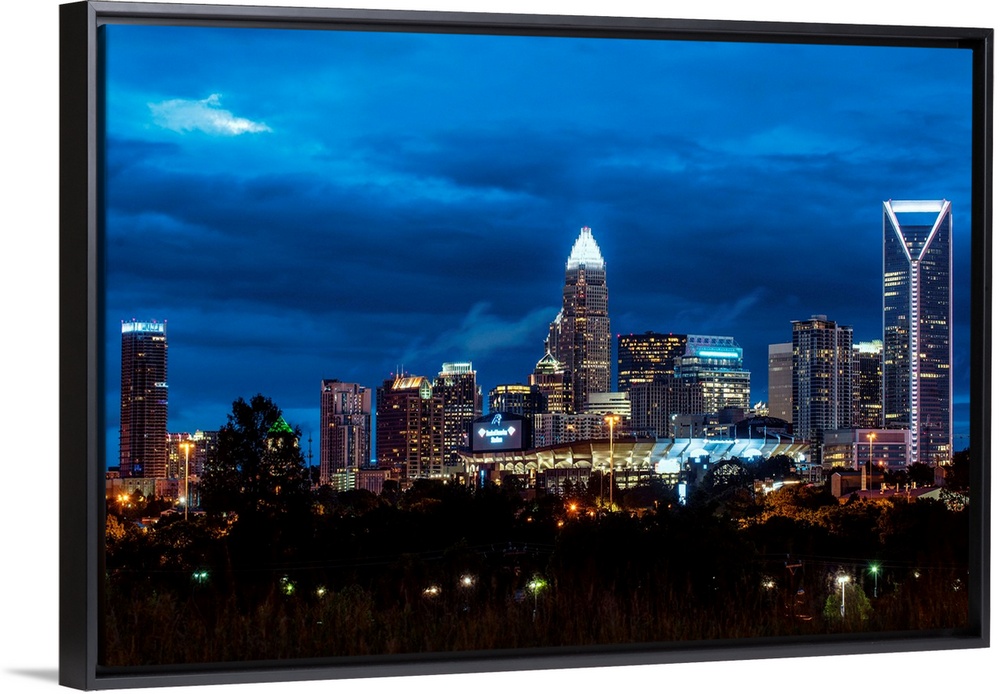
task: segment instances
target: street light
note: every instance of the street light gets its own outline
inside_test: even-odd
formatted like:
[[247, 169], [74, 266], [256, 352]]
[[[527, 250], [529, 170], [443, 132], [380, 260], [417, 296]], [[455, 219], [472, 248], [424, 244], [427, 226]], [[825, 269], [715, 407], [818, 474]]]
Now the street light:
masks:
[[188, 484], [189, 478], [189, 453], [194, 444], [190, 440], [180, 442], [180, 447], [184, 450], [185, 456], [184, 490], [184, 521], [188, 520], [188, 510], [190, 505]]
[[841, 614], [842, 620], [845, 616], [846, 610], [846, 585], [850, 578], [846, 575], [841, 575], [837, 577], [837, 582], [841, 585], [842, 593]]
[[615, 423], [620, 420], [620, 415], [609, 414], [604, 417], [604, 421], [609, 425], [609, 466], [610, 472], [609, 495], [609, 507], [613, 505], [614, 474], [613, 455], [613, 432]]
[[875, 580], [873, 597], [877, 599], [877, 583], [878, 573], [880, 568], [878, 564], [872, 564], [869, 569], [870, 573], [872, 573]]
[[534, 603], [532, 619], [535, 620], [537, 612], [537, 601], [539, 592], [546, 586], [546, 582], [540, 578], [533, 578], [527, 585], [528, 589], [534, 594]]

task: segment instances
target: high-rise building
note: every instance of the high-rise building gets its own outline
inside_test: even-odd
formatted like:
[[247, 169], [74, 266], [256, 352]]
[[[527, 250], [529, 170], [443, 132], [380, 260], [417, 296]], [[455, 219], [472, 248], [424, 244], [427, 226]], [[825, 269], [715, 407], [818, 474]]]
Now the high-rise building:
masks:
[[854, 406], [853, 427], [864, 429], [880, 429], [883, 423], [882, 386], [883, 373], [882, 369], [883, 357], [882, 342], [878, 340], [857, 343], [853, 347], [854, 369], [854, 391], [853, 400]]
[[685, 353], [687, 342], [687, 335], [681, 335], [648, 332], [638, 335], [618, 335], [618, 391], [627, 393], [633, 385], [649, 383], [662, 383], [673, 376], [675, 361]]
[[482, 414], [483, 401], [481, 388], [477, 384], [475, 371], [470, 362], [442, 363], [442, 369], [433, 383], [433, 393], [444, 400], [444, 431], [443, 436], [446, 462], [451, 465], [457, 465], [459, 461], [459, 449], [469, 447], [469, 429], [473, 421]]
[[608, 290], [605, 261], [589, 227], [583, 227], [566, 262], [562, 309], [550, 329], [548, 345], [554, 356], [569, 372], [573, 388], [573, 412], [581, 412], [589, 394], [609, 391], [611, 382], [611, 360], [610, 327], [608, 308]]
[[[718, 414], [722, 409], [733, 408], [749, 410], [750, 372], [742, 367], [743, 350], [733, 337], [722, 336], [688, 335], [683, 355], [675, 360], [676, 392], [684, 395], [678, 402], [678, 411], [671, 414]], [[695, 407], [700, 408], [698, 412], [692, 411]]]
[[768, 415], [791, 423], [793, 419], [793, 347], [792, 342], [768, 345]]
[[371, 433], [371, 390], [356, 383], [348, 383], [335, 380], [321, 380], [320, 410], [320, 484], [331, 484], [335, 474], [368, 467], [370, 459]]
[[121, 323], [121, 405], [119, 463], [121, 477], [166, 478], [168, 470], [167, 411], [168, 407], [166, 323], [130, 321]]
[[853, 419], [853, 329], [848, 326], [840, 326], [823, 315], [814, 315], [809, 320], [792, 321], [793, 369], [793, 432], [796, 437], [809, 440], [812, 444], [813, 462], [819, 462], [824, 431], [850, 427]]
[[529, 386], [544, 398], [544, 412], [553, 413], [567, 413], [572, 411], [573, 403], [573, 395], [572, 384], [569, 374], [550, 352], [547, 352], [544, 357], [537, 362], [534, 371], [529, 376]]
[[545, 412], [545, 399], [537, 387], [521, 384], [499, 384], [489, 391], [489, 412], [494, 413], [509, 413], [516, 414], [530, 418], [535, 414]]
[[399, 376], [386, 380], [376, 391], [376, 456], [379, 468], [396, 469], [404, 479], [410, 480], [418, 478], [440, 478], [446, 476], [444, 452], [444, 398], [435, 395], [430, 381], [424, 377]]
[[953, 385], [952, 362], [952, 209], [950, 201], [906, 201], [891, 200], [883, 202], [883, 382], [884, 420], [886, 428], [906, 428], [910, 430], [913, 461], [932, 464], [950, 459], [952, 451], [952, 405]]

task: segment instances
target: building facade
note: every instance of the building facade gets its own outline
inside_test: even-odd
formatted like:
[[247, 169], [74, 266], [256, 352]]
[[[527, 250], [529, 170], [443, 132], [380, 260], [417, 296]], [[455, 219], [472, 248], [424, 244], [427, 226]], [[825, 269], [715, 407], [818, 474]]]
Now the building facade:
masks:
[[907, 466], [910, 454], [910, 439], [908, 430], [900, 429], [860, 428], [848, 428], [824, 432], [823, 467], [827, 469], [834, 467], [856, 470], [866, 463], [869, 474], [875, 470], [901, 470]]
[[953, 390], [952, 359], [952, 210], [950, 201], [890, 201], [883, 202], [883, 384], [884, 420], [886, 428], [904, 428], [910, 431], [912, 461], [933, 464], [950, 460], [953, 440], [952, 402]]
[[167, 478], [169, 457], [167, 422], [168, 400], [166, 323], [133, 321], [121, 323], [121, 380], [119, 448], [119, 468], [121, 478], [145, 477], [150, 478]]
[[671, 414], [717, 414], [725, 408], [750, 409], [750, 371], [743, 369], [743, 350], [733, 337], [723, 336], [688, 335], [684, 353], [675, 363], [675, 376], [679, 401], [677, 411]]
[[467, 448], [469, 444], [468, 434], [472, 421], [482, 414], [483, 401], [482, 392], [476, 381], [476, 372], [473, 368], [471, 362], [442, 363], [442, 368], [433, 384], [433, 393], [443, 399], [444, 409], [444, 436], [445, 457], [450, 465], [457, 465], [459, 461], [458, 453], [461, 448]]
[[813, 445], [813, 462], [820, 461], [824, 432], [851, 426], [853, 418], [853, 329], [848, 326], [841, 326], [824, 315], [814, 315], [810, 319], [792, 322], [793, 346], [793, 433], [798, 438], [809, 440]]
[[540, 394], [544, 399], [544, 412], [555, 413], [570, 413], [573, 408], [573, 391], [570, 376], [563, 366], [551, 353], [547, 352], [544, 357], [537, 362], [534, 370], [529, 376], [529, 386]]
[[395, 470], [404, 481], [420, 478], [442, 478], [449, 475], [445, 467], [444, 446], [444, 399], [440, 396], [435, 396], [430, 381], [424, 377], [399, 376], [387, 380], [377, 389], [376, 408], [376, 456], [379, 468]]
[[786, 343], [770, 344], [768, 348], [768, 415], [791, 423], [793, 419], [793, 346], [791, 342]]
[[562, 309], [550, 329], [548, 345], [554, 356], [569, 372], [573, 390], [573, 412], [581, 412], [589, 394], [609, 391], [611, 383], [611, 346], [606, 265], [590, 228], [583, 226], [566, 263]]
[[348, 383], [333, 379], [321, 380], [320, 401], [320, 485], [333, 484], [335, 477], [338, 481], [349, 471], [370, 466], [372, 397], [370, 388], [354, 383]]
[[489, 391], [489, 409], [491, 413], [503, 412], [521, 415], [529, 418], [538, 413], [544, 412], [546, 408], [545, 399], [537, 387], [521, 384], [499, 384]]
[[882, 341], [876, 340], [853, 345], [854, 369], [854, 405], [853, 426], [866, 429], [877, 429], [883, 427], [883, 399], [882, 395], [883, 363]]
[[642, 334], [619, 335], [617, 359], [618, 367], [618, 391], [627, 393], [633, 385], [664, 382], [673, 377], [675, 361], [685, 354], [687, 342], [687, 335], [681, 335], [647, 332]]

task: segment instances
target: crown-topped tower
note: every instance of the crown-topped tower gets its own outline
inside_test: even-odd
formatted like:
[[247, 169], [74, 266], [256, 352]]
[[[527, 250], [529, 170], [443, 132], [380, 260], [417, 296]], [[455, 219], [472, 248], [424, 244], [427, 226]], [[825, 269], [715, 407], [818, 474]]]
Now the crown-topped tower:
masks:
[[547, 347], [568, 372], [572, 383], [572, 412], [582, 412], [590, 393], [609, 392], [611, 371], [610, 327], [608, 308], [608, 292], [605, 261], [590, 228], [583, 227], [572, 248], [566, 265], [562, 310], [551, 327]]
[[599, 247], [589, 227], [582, 227], [579, 235], [573, 246], [567, 262], [567, 270], [574, 269], [582, 265], [604, 270], [605, 263]]

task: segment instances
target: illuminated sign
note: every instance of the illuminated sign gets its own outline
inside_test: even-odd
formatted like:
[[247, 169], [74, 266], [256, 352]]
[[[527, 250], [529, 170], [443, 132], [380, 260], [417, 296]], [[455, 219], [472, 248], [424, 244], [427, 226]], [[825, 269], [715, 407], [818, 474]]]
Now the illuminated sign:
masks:
[[472, 426], [471, 447], [474, 452], [487, 451], [510, 451], [523, 449], [525, 444], [525, 419], [521, 416], [508, 413], [496, 413], [477, 419]]
[[701, 357], [710, 358], [733, 359], [738, 359], [740, 356], [738, 352], [734, 351], [727, 351], [715, 349], [698, 349], [696, 352], [697, 356]]
[[165, 329], [165, 324], [160, 323], [142, 322], [122, 322], [122, 333], [143, 332], [164, 333]]

